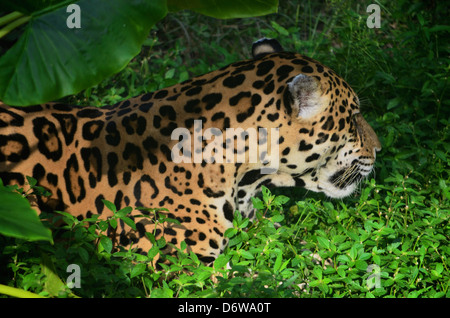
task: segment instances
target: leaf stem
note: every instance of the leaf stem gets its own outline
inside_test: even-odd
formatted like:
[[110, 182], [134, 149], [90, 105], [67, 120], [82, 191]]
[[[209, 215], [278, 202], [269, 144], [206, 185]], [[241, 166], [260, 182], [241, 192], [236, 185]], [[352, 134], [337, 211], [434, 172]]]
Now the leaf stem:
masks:
[[0, 17], [0, 26], [7, 24], [23, 16], [23, 14], [17, 11], [15, 11], [2, 17]]

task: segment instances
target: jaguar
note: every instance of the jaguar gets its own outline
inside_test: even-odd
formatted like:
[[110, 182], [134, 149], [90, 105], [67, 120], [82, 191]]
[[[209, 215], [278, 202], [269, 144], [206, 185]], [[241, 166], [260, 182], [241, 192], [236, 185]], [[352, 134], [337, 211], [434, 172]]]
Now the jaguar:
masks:
[[[26, 107], [12, 107], [0, 102], [0, 177], [5, 184], [16, 184], [28, 190], [27, 175], [37, 180], [37, 184], [50, 192], [51, 196], [30, 196], [30, 201], [37, 211], [67, 211], [81, 220], [98, 213], [105, 220], [113, 214], [105, 205], [105, 200], [113, 202], [118, 210], [126, 206], [147, 208], [132, 210], [130, 217], [136, 224], [136, 231], [121, 220], [115, 230], [109, 231], [115, 244], [145, 253], [153, 246], [146, 232], [154, 233], [156, 239], [162, 237], [176, 247], [182, 242], [204, 262], [212, 262], [227, 246], [225, 231], [232, 226], [234, 212], [239, 211], [244, 217], [255, 218], [251, 200], [263, 187], [302, 187], [315, 192], [322, 192], [330, 198], [340, 198], [350, 195], [373, 170], [376, 154], [381, 148], [377, 135], [361, 114], [359, 100], [353, 89], [330, 68], [307, 56], [285, 51], [276, 39], [261, 39], [253, 44], [251, 59], [240, 61], [170, 87], [138, 96], [112, 105], [100, 107], [84, 107], [59, 103], [48, 103]], [[235, 129], [235, 136], [216, 135], [196, 137], [198, 147], [182, 145], [180, 139], [189, 140], [210, 127], [223, 132], [231, 128]], [[190, 160], [185, 156], [175, 162], [174, 156], [187, 149], [187, 155], [203, 154], [202, 161]], [[255, 161], [248, 160], [255, 151], [250, 141], [271, 150], [259, 152]], [[231, 149], [234, 155], [243, 154], [246, 160], [226, 160], [225, 152]], [[158, 210], [166, 217], [166, 221], [156, 223], [151, 213]], [[251, 128], [261, 132], [255, 141], [249, 137]], [[276, 169], [263, 170], [270, 162], [276, 159]], [[172, 253], [176, 250], [168, 243], [165, 253]], [[183, 129], [184, 134], [174, 137], [175, 129]]]

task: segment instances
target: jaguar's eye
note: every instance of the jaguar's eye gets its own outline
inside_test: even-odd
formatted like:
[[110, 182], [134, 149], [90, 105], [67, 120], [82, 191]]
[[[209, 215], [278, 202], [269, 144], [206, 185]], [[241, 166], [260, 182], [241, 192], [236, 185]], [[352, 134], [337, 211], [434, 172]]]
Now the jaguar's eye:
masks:
[[362, 117], [363, 116], [359, 113], [354, 113], [352, 116], [352, 122], [354, 126], [355, 133], [360, 136], [363, 136], [363, 128], [360, 124]]

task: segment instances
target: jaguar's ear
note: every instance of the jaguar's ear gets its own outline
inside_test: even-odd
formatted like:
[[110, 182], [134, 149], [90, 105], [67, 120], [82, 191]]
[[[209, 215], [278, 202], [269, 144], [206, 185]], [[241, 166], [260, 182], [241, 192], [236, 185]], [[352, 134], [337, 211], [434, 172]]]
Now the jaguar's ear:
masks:
[[259, 58], [266, 54], [280, 52], [284, 51], [281, 45], [278, 41], [274, 39], [263, 38], [253, 43], [252, 48], [252, 54], [253, 58]]
[[329, 105], [329, 97], [325, 95], [320, 82], [317, 78], [303, 74], [298, 74], [288, 85], [293, 112], [299, 117], [306, 119], [311, 118], [323, 111], [325, 107]]

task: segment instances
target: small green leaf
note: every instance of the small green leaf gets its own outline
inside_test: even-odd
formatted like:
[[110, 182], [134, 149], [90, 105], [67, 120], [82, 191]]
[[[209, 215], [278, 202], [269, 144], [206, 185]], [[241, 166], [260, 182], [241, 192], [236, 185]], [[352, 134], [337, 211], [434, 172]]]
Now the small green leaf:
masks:
[[356, 260], [358, 251], [357, 248], [358, 248], [356, 244], [354, 244], [351, 248], [349, 254], [352, 260]]
[[225, 1], [217, 0], [188, 0], [190, 1], [182, 0], [167, 0], [168, 9], [172, 12], [182, 10], [191, 10], [212, 17], [222, 19], [243, 18], [269, 14], [277, 12], [278, 4], [278, 0], [260, 0], [256, 1], [240, 0], [229, 0]]
[[158, 248], [162, 249], [162, 248], [166, 246], [167, 243], [163, 235], [161, 238], [156, 241]]
[[[173, 298], [173, 291], [167, 286], [168, 287], [158, 288], [152, 290], [150, 297], [153, 298]], [[163, 285], [165, 282], [164, 280]], [[165, 284], [167, 285], [167, 283]]]
[[394, 108], [398, 106], [401, 100], [400, 97], [396, 97], [392, 99], [388, 102], [387, 106], [387, 110], [393, 109]]
[[391, 228], [387, 227], [382, 227], [380, 231], [380, 234], [385, 235], [394, 234], [395, 232], [396, 231]]
[[248, 225], [250, 221], [248, 218], [246, 218], [241, 222], [243, 223], [240, 223], [238, 227], [241, 229], [246, 228]]
[[0, 294], [2, 294], [14, 297], [21, 298], [44, 298], [44, 297], [37, 294], [33, 293], [20, 289], [0, 284]]
[[274, 21], [271, 21], [271, 24], [272, 26], [280, 35], [285, 36], [289, 36], [289, 31]]
[[191, 250], [189, 254], [191, 258], [194, 262], [194, 263], [198, 265], [200, 262], [197, 255], [192, 251]]
[[363, 253], [357, 258], [360, 260], [366, 260], [371, 259], [369, 258], [373, 255], [369, 253]]
[[173, 68], [170, 69], [166, 72], [164, 77], [166, 78], [164, 79], [171, 79], [173, 78], [175, 73], [175, 69]]
[[47, 254], [43, 253], [41, 255], [41, 268], [42, 272], [46, 277], [44, 285], [44, 289], [52, 296], [58, 296], [59, 293], [65, 290], [65, 285], [56, 273], [56, 270], [52, 260]]
[[[116, 229], [118, 224], [117, 221], [117, 219], [112, 218], [109, 220], [109, 224], [110, 224], [112, 228]], [[107, 225], [105, 228], [101, 228], [101, 230], [105, 231], [107, 229]]]
[[277, 195], [279, 196], [276, 196], [274, 200], [274, 204], [278, 205], [282, 205], [287, 203], [288, 201], [289, 203], [290, 198], [286, 196], [282, 195]]
[[246, 259], [254, 259], [254, 256], [251, 252], [243, 250], [241, 251], [240, 252], [241, 256]]
[[34, 178], [27, 176], [26, 177], [26, 178], [30, 187], [34, 187], [37, 183], [37, 180]]
[[365, 271], [367, 269], [368, 265], [366, 261], [362, 260], [356, 260], [355, 265], [355, 267], [363, 271]]
[[77, 246], [77, 251], [82, 261], [87, 264], [89, 260], [89, 254], [86, 250], [86, 249], [80, 246], [78, 248]]
[[341, 278], [344, 278], [346, 275], [348, 267], [344, 265], [340, 265], [337, 270], [337, 272]]
[[148, 252], [148, 255], [149, 259], [153, 260], [155, 257], [155, 256], [159, 254], [160, 250], [158, 247], [159, 246], [154, 245]]
[[280, 214], [278, 214], [271, 217], [272, 222], [276, 223], [278, 222], [282, 222], [284, 219], [285, 218], [284, 215]]
[[127, 215], [128, 214], [132, 212], [132, 207], [127, 207], [123, 208], [116, 212], [115, 215], [116, 217], [120, 218]]
[[165, 0], [137, 0], [133, 1], [123, 0], [80, 0], [75, 2], [79, 6], [81, 24], [80, 28], [70, 28], [67, 23], [70, 13], [67, 13], [67, 0], [44, 9], [45, 3], [30, 14], [31, 18], [25, 26], [25, 30], [18, 40], [0, 59], [0, 100], [11, 105], [30, 105], [42, 103], [73, 94], [98, 83], [105, 78], [119, 72], [138, 53], [152, 26], [167, 14], [167, 5]]
[[321, 281], [323, 276], [322, 275], [322, 269], [319, 267], [314, 267], [313, 271], [314, 275], [318, 278], [319, 281]]
[[173, 218], [165, 218], [165, 222], [166, 222], [174, 224], [179, 225], [182, 223], [178, 220]]
[[238, 244], [242, 242], [242, 239], [240, 235], [236, 235], [238, 236], [235, 236], [230, 239], [228, 244], [230, 247]]
[[282, 251], [278, 252], [275, 262], [274, 267], [274, 272], [278, 272], [281, 266], [282, 262], [282, 252], [280, 252]]

